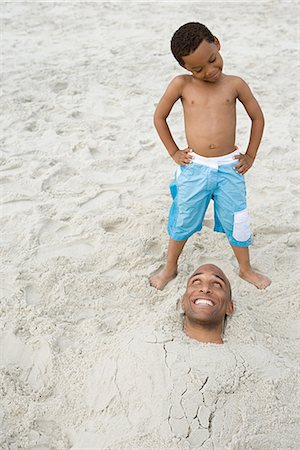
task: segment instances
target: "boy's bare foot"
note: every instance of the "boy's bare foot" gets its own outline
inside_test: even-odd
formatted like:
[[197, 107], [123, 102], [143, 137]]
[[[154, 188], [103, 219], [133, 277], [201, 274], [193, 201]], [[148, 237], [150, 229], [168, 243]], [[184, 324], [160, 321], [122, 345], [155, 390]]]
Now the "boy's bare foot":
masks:
[[156, 288], [156, 289], [163, 290], [166, 285], [173, 279], [177, 276], [177, 270], [173, 268], [171, 268], [171, 269], [164, 265], [163, 269], [152, 275], [149, 279], [150, 285]]
[[253, 270], [250, 270], [246, 272], [241, 272], [240, 271], [239, 276], [246, 281], [254, 285], [259, 289], [264, 289], [268, 287], [271, 283], [271, 280], [266, 276], [258, 273]]

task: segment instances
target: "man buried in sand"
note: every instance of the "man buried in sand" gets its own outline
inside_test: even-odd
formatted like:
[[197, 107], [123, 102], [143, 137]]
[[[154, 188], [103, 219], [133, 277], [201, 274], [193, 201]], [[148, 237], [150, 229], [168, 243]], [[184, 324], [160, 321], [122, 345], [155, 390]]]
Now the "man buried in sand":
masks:
[[230, 316], [233, 312], [233, 307], [231, 289], [229, 281], [221, 269], [212, 264], [205, 264], [196, 269], [188, 280], [186, 290], [182, 302], [182, 307], [185, 315], [184, 322], [184, 331], [186, 335], [203, 343], [208, 343], [223, 344], [222, 334], [223, 334], [226, 316]]
[[[262, 290], [272, 282], [269, 278], [253, 270], [250, 263], [248, 247], [252, 241], [246, 202], [246, 192], [244, 176], [253, 164], [262, 136], [264, 125], [264, 118], [260, 107], [247, 84], [239, 77], [222, 73], [223, 61], [220, 52], [220, 41], [202, 24], [193, 22], [181, 26], [174, 34], [171, 41], [171, 50], [178, 63], [192, 74], [177, 76], [172, 80], [158, 104], [154, 116], [155, 127], [163, 143], [170, 155], [179, 166], [175, 178], [170, 187], [173, 201], [169, 216], [168, 231], [170, 237], [166, 264], [163, 269], [150, 277], [150, 284], [158, 289], [163, 289], [168, 282], [176, 276], [178, 259], [188, 238], [196, 232], [201, 230], [204, 216], [211, 199], [214, 200], [215, 231], [226, 233], [238, 262], [240, 277]], [[167, 119], [175, 102], [180, 99], [182, 103], [184, 115], [186, 136], [188, 147], [181, 151], [174, 141], [167, 123]], [[245, 154], [240, 153], [235, 146], [236, 114], [236, 99], [242, 103], [252, 123], [249, 143]]]
[[[245, 318], [239, 318], [235, 326], [223, 345], [223, 336], [225, 317], [233, 312], [230, 284], [223, 272], [216, 265], [207, 264], [199, 266], [188, 279], [182, 303], [185, 316], [182, 321], [174, 307], [170, 311], [161, 304], [154, 311], [149, 310], [133, 328], [128, 324], [115, 339], [104, 339], [98, 352], [87, 352], [86, 364], [80, 365], [82, 374], [79, 388], [75, 392], [79, 410], [84, 412], [82, 419], [72, 435], [72, 448], [115, 449], [148, 449], [181, 450], [190, 448], [199, 449], [291, 449], [297, 421], [293, 400], [296, 394], [298, 371], [297, 362], [281, 356], [276, 347], [275, 352], [255, 341], [256, 332]], [[271, 418], [280, 424], [277, 434]], [[67, 390], [70, 386], [63, 376]], [[136, 299], [141, 295], [137, 291]]]

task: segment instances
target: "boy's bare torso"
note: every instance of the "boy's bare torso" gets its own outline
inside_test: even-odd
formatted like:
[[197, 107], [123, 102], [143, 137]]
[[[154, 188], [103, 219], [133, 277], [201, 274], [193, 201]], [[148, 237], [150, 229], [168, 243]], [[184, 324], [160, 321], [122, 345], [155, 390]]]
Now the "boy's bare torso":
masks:
[[182, 75], [182, 94], [181, 99], [183, 107], [186, 137], [188, 145], [194, 152], [206, 157], [222, 156], [234, 151], [235, 141], [236, 117], [236, 101], [238, 94], [236, 87], [236, 77], [222, 74], [220, 80], [216, 83], [205, 83], [201, 82], [190, 75]]

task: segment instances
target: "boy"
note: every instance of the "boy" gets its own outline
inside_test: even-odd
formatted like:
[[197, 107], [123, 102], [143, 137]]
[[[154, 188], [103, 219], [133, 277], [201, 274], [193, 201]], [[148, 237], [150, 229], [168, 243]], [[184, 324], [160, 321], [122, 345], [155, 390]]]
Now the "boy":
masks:
[[[196, 22], [191, 22], [180, 27], [174, 34], [171, 41], [171, 49], [176, 61], [192, 74], [177, 76], [172, 80], [158, 104], [154, 116], [154, 124], [163, 143], [170, 155], [179, 166], [174, 180], [170, 187], [173, 201], [169, 216], [168, 229], [170, 237], [166, 264], [162, 270], [150, 276], [150, 284], [158, 289], [163, 289], [167, 283], [177, 275], [177, 265], [178, 259], [188, 238], [194, 233], [201, 230], [203, 218], [210, 200], [214, 200], [215, 231], [225, 232], [239, 264], [239, 276], [262, 290], [272, 282], [269, 278], [253, 270], [250, 264], [248, 247], [252, 241], [246, 204], [246, 192], [244, 175], [253, 164], [261, 139], [264, 126], [264, 118], [259, 105], [247, 84], [240, 77], [222, 74], [223, 62], [220, 52], [220, 42], [204, 25]], [[249, 143], [245, 154], [240, 154], [235, 146], [236, 114], [236, 98], [242, 103], [252, 122]], [[166, 120], [178, 98], [182, 101], [186, 136], [188, 147], [183, 150], [178, 148], [172, 136]]]

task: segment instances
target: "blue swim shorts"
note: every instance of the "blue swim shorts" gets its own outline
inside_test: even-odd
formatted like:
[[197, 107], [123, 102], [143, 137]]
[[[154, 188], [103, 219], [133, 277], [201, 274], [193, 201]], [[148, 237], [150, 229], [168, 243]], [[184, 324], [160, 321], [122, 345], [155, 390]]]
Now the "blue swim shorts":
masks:
[[238, 161], [232, 158], [240, 152], [236, 150], [226, 156], [209, 158], [201, 156], [193, 152], [189, 153], [193, 156], [193, 162], [186, 166], [179, 166], [175, 174], [175, 178], [170, 185], [170, 189], [173, 201], [170, 211], [168, 223], [168, 234], [174, 240], [185, 240], [196, 232], [201, 230], [204, 216], [211, 199], [214, 201], [214, 231], [225, 233], [231, 245], [243, 247], [247, 247], [252, 243], [252, 239], [246, 202], [246, 189], [244, 176], [237, 173], [233, 168]]

